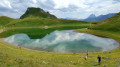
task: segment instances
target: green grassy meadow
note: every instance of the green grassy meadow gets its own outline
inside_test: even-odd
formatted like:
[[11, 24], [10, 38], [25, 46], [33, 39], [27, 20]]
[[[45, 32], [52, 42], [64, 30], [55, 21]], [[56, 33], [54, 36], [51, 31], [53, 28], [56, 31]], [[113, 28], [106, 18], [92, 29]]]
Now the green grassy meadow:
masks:
[[[119, 47], [116, 49], [109, 51], [103, 52], [99, 52], [89, 53], [88, 59], [86, 61], [85, 59], [86, 53], [81, 53], [75, 54], [77, 53], [69, 54], [59, 53], [47, 52], [39, 51], [23, 48], [18, 46], [14, 46], [1, 40], [0, 41], [0, 67], [119, 67], [120, 65], [120, 47]], [[99, 36], [112, 38], [120, 42], [119, 24], [119, 19], [118, 15], [120, 14], [117, 14], [117, 15], [113, 17], [103, 21], [99, 22], [93, 22], [92, 24], [88, 22], [82, 21], [71, 20], [61, 19], [54, 19], [36, 18], [15, 19], [9, 20], [5, 24], [1, 23], [4, 21], [0, 21], [1, 26], [0, 31], [0, 37], [6, 37], [10, 36], [14, 34], [21, 33], [27, 33], [32, 38], [37, 37], [34, 35], [40, 35], [41, 37], [41, 38], [47, 34], [55, 30], [64, 30], [79, 29], [81, 29], [76, 32], [81, 32], [93, 34]], [[98, 65], [97, 58], [98, 55], [103, 56], [101, 65]], [[35, 33], [39, 31], [37, 30], [41, 30], [42, 34]], [[29, 30], [33, 30], [33, 32], [29, 32]], [[2, 17], [3, 18], [9, 19], [10, 18]], [[106, 57], [108, 58], [103, 58]], [[112, 19], [113, 18], [115, 19]], [[116, 26], [117, 25], [119, 26]], [[36, 28], [38, 29], [35, 29]]]
[[10, 27], [8, 28], [13, 27], [35, 27], [48, 26], [53, 26], [66, 25], [87, 25], [90, 23], [83, 21], [70, 20], [62, 19], [56, 19], [52, 20], [54, 19], [39, 18], [27, 18], [23, 19], [18, 19], [14, 20], [4, 26], [6, 27]]
[[[120, 58], [119, 53], [120, 55], [120, 49], [118, 48], [114, 50], [105, 52], [103, 52], [89, 53], [89, 56], [87, 60], [84, 59], [86, 55], [86, 53], [72, 54], [57, 53], [47, 52], [32, 50], [11, 45], [2, 41], [1, 39], [0, 42], [0, 66], [3, 67], [37, 67], [35, 66], [40, 67], [69, 67], [67, 66], [72, 67], [102, 67], [106, 66], [109, 67], [113, 67], [120, 66]], [[103, 57], [108, 57], [108, 59], [102, 59], [102, 64], [100, 65], [98, 65], [97, 60], [97, 56], [99, 55]], [[10, 31], [9, 30], [15, 30], [13, 31], [17, 33], [24, 32], [20, 29], [15, 29], [17, 30], [11, 29], [7, 30], [9, 31], [8, 32], [13, 33]], [[80, 32], [82, 32], [87, 31], [83, 29], [82, 28]], [[106, 33], [107, 32], [103, 32], [101, 33], [102, 35]], [[112, 37], [118, 37], [116, 34]], [[7, 31], [5, 31], [5, 32], [2, 33], [7, 33], [8, 35]], [[96, 33], [100, 33], [100, 31], [96, 32], [95, 30]], [[119, 38], [116, 39], [116, 40], [118, 39], [119, 42], [120, 39]], [[29, 30], [27, 29], [25, 30], [24, 31], [25, 32], [27, 30]], [[105, 35], [106, 37], [108, 34]], [[111, 36], [110, 38], [112, 38]], [[110, 35], [110, 32], [109, 34]]]

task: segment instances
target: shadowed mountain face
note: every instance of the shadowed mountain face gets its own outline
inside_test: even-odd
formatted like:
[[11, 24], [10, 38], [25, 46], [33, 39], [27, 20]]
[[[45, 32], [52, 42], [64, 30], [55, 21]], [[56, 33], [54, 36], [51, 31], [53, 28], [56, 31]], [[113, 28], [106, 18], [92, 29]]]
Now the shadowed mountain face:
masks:
[[86, 19], [83, 20], [85, 21], [92, 22], [97, 21], [101, 21], [111, 17], [115, 15], [117, 13], [112, 13], [105, 15], [101, 15], [97, 17], [93, 14], [92, 14]]
[[24, 14], [19, 18], [22, 19], [29, 17], [33, 17], [46, 18], [57, 19], [57, 17], [53, 15], [48, 12], [45, 12], [43, 9], [39, 8], [29, 7], [31, 8], [28, 8]]

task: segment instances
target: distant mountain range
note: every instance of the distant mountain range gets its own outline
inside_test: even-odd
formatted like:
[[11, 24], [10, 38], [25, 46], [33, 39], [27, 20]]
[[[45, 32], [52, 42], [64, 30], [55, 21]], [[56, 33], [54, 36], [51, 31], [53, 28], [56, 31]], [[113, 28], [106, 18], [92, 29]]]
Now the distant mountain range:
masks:
[[118, 13], [108, 13], [110, 14], [102, 15], [101, 15], [97, 17], [93, 14], [92, 14], [86, 19], [82, 19], [85, 21], [92, 22], [97, 21], [101, 21], [111, 17], [117, 14]]
[[111, 17], [117, 14], [118, 13], [108, 13], [110, 14], [102, 15], [98, 16], [98, 17], [93, 14], [91, 14], [88, 18], [84, 19], [80, 19], [72, 18], [65, 18], [65, 19], [78, 20], [86, 21], [91, 22], [97, 21], [101, 21]]

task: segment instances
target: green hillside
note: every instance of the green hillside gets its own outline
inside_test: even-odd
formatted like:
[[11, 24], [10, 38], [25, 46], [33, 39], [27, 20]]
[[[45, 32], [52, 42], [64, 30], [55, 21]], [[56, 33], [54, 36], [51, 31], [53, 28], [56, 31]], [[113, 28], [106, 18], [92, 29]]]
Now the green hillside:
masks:
[[29, 17], [33, 18], [33, 17], [46, 18], [57, 19], [57, 17], [53, 15], [48, 12], [45, 12], [43, 9], [39, 8], [29, 7], [31, 8], [27, 8], [27, 11], [19, 18], [21, 19], [25, 19], [23, 18]]
[[85, 21], [78, 21], [72, 20], [60, 19], [56, 19], [52, 20], [54, 19], [42, 18], [26, 18], [24, 19], [20, 20], [22, 19], [15, 20], [10, 23], [9, 23], [5, 26], [10, 27], [34, 27], [47, 26], [54, 26], [67, 25], [86, 25], [87, 24], [88, 26], [89, 23]]
[[102, 30], [107, 31], [116, 32], [120, 31], [120, 13], [119, 13], [114, 16], [103, 21], [102, 21], [98, 24], [91, 27], [91, 29], [98, 30]]
[[78, 25], [85, 26], [89, 26], [90, 23], [89, 23], [85, 21], [70, 20], [64, 19], [57, 19], [56, 16], [52, 15], [48, 12], [45, 12], [43, 9], [39, 8], [29, 7], [31, 8], [28, 8], [26, 12], [20, 17], [22, 19], [15, 19], [13, 20], [12, 18], [6, 17], [5, 16], [0, 18], [0, 25], [2, 25], [8, 28], [9, 27], [36, 27], [51, 26], [57, 26], [55, 27], [60, 26], [64, 26], [68, 25], [66, 26], [72, 25], [73, 26]]
[[[120, 41], [120, 11], [119, 13], [112, 17], [102, 21], [98, 22], [93, 22], [93, 26], [92, 24], [88, 29], [84, 29], [78, 30], [81, 32], [88, 33], [96, 35], [105, 37], [110, 38], [112, 38], [118, 41], [119, 43]], [[95, 24], [94, 25], [94, 23], [95, 23]]]
[[5, 16], [1, 16], [0, 19], [0, 26], [3, 26], [9, 23], [15, 19], [13, 19]]

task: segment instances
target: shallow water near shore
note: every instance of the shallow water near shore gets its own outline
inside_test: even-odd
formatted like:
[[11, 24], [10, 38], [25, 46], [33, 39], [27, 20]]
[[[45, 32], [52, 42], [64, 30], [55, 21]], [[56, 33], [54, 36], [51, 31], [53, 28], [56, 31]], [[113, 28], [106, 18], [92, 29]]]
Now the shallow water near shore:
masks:
[[116, 41], [112, 39], [108, 38], [104, 38], [89, 34], [83, 33], [79, 33], [75, 32], [72, 30], [67, 30], [59, 31], [55, 30], [57, 31], [51, 32], [51, 33], [46, 35], [42, 38], [32, 39], [26, 34], [15, 34], [11, 36], [4, 38], [2, 38], [2, 40], [11, 44], [23, 47], [32, 49], [36, 50], [40, 50], [53, 52], [66, 53], [77, 53], [89, 51], [90, 52], [97, 52], [108, 51], [116, 48], [119, 47], [119, 43]]

